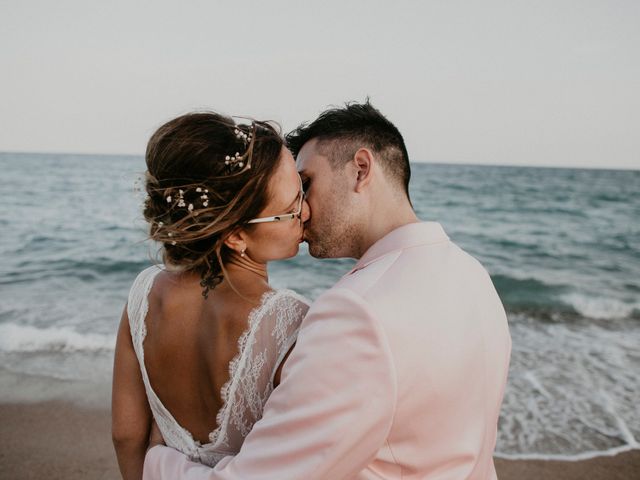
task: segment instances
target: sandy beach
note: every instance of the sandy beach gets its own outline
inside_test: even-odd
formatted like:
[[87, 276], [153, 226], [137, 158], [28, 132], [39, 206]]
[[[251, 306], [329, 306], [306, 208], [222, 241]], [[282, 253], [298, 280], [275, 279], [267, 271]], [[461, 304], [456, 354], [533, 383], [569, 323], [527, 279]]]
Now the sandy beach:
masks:
[[[50, 402], [17, 404], [0, 404], [0, 479], [98, 479], [103, 480], [120, 478], [110, 436], [110, 414], [107, 409], [76, 406], [67, 402], [51, 401]], [[541, 479], [584, 480], [616, 480], [637, 478], [640, 471], [640, 450], [609, 457], [602, 457], [578, 462], [513, 460], [496, 459], [498, 477], [503, 480], [537, 480]]]

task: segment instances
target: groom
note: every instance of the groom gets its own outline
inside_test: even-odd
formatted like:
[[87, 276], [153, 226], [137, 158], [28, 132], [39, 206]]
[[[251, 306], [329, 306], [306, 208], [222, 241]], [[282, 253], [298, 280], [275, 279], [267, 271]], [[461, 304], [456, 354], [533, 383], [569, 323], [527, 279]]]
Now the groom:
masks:
[[307, 191], [311, 217], [305, 225], [305, 239], [313, 256], [329, 258], [350, 257], [359, 259], [355, 267], [313, 304], [302, 324], [297, 343], [283, 369], [281, 381], [265, 405], [263, 416], [250, 433], [238, 455], [224, 458], [214, 469], [190, 462], [184, 455], [164, 446], [151, 447], [146, 457], [144, 479], [276, 479], [280, 480], [345, 479], [496, 479], [492, 456], [495, 445], [497, 422], [507, 375], [511, 343], [505, 313], [487, 272], [479, 262], [452, 243], [438, 223], [419, 221], [411, 206], [408, 190], [410, 168], [404, 140], [395, 126], [367, 102], [325, 111], [315, 121], [292, 132], [287, 139]]

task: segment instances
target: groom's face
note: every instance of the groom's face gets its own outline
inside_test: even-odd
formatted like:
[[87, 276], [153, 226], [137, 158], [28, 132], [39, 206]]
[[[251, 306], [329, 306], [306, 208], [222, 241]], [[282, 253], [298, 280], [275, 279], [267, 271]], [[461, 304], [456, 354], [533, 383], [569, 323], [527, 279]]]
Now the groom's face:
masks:
[[317, 140], [313, 139], [303, 145], [297, 157], [297, 167], [300, 174], [311, 214], [309, 219], [304, 223], [304, 240], [308, 243], [310, 254], [317, 258], [336, 258], [353, 256], [354, 225], [350, 217], [351, 211], [348, 182], [345, 168], [334, 167], [323, 150], [318, 149]]

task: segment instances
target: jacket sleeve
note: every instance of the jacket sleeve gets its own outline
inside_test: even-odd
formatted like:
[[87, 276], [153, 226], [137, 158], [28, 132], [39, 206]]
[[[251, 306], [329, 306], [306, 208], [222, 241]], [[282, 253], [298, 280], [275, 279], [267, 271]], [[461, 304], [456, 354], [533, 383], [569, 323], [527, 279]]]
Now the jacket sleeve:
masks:
[[154, 447], [146, 455], [143, 479], [241, 479], [245, 480], [262, 479], [294, 480], [339, 479], [351, 477], [366, 467], [383, 445], [390, 430], [396, 402], [396, 375], [386, 338], [373, 313], [361, 297], [347, 289], [333, 288], [320, 297], [312, 306], [302, 323], [297, 343], [283, 369], [281, 381], [266, 403], [263, 416], [246, 438], [241, 450], [235, 457], [226, 457], [212, 469], [189, 461], [186, 456], [167, 447]]

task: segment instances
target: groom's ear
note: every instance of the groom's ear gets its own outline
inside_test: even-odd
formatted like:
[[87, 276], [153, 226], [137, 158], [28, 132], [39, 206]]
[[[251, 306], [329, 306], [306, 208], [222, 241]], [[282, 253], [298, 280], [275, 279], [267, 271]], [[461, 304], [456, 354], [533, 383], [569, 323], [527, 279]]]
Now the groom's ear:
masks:
[[235, 251], [240, 254], [242, 252], [247, 248], [247, 243], [245, 237], [245, 231], [241, 228], [237, 228], [225, 237], [224, 243], [227, 247]]
[[371, 182], [373, 169], [373, 165], [375, 161], [373, 153], [368, 148], [359, 148], [354, 155], [353, 162], [356, 172], [356, 180], [355, 191], [359, 193]]

